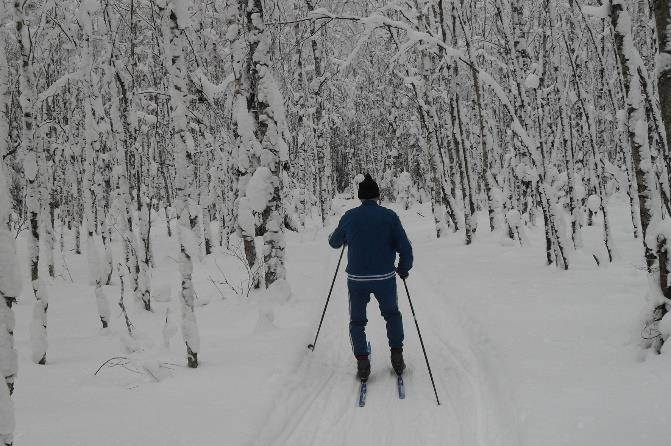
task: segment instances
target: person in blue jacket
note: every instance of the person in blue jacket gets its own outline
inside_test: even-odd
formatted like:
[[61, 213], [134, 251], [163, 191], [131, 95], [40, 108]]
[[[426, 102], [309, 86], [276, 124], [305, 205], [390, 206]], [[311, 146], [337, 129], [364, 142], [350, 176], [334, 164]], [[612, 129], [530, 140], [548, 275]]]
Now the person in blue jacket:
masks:
[[[364, 381], [370, 376], [370, 363], [365, 328], [367, 322], [366, 309], [371, 293], [377, 299], [382, 315], [385, 320], [392, 366], [397, 374], [401, 374], [405, 368], [402, 351], [404, 336], [402, 318], [398, 305], [397, 290], [395, 277], [397, 273], [402, 279], [406, 279], [413, 264], [413, 255], [412, 248], [398, 215], [394, 212], [378, 204], [380, 195], [378, 186], [368, 173], [359, 185], [358, 197], [361, 201], [361, 205], [346, 212], [340, 220], [338, 226], [329, 238], [330, 246], [337, 249], [346, 244], [348, 248], [348, 263], [347, 267], [350, 317], [350, 336], [353, 352], [357, 360], [357, 376]], [[397, 252], [399, 256], [398, 266], [395, 265]]]

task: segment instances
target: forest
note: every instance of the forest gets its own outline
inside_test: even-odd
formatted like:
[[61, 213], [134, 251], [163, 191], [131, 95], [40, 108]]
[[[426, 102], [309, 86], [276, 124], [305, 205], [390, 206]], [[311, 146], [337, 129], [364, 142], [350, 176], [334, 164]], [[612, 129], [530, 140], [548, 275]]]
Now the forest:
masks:
[[[70, 299], [58, 283], [80, 284], [81, 302], [96, 302], [92, 307], [73, 306], [77, 319], [94, 320], [98, 329], [120, 335], [126, 359], [145, 351], [142, 332], [154, 329], [181, 333], [176, 358], [194, 370], [212, 359], [201, 346], [213, 342], [211, 330], [200, 328], [202, 285], [218, 295], [258, 300], [258, 318], [272, 327], [305, 285], [288, 264], [305, 249], [300, 243], [318, 233], [324, 240], [367, 172], [379, 182], [381, 201], [427, 225], [427, 243], [454, 243], [485, 257], [495, 250], [532, 250], [534, 262], [553, 278], [589, 269], [596, 290], [599, 272], [620, 261], [643, 275], [628, 297], [642, 314], [627, 314], [636, 327], [636, 349], [654, 357], [664, 352], [671, 330], [668, 249], [671, 243], [671, 3], [662, 0], [0, 0], [0, 369], [8, 386], [0, 390], [0, 438], [6, 446], [25, 444], [13, 431], [30, 423], [29, 412], [15, 422], [12, 398], [20, 391], [19, 354], [49, 373], [52, 352], [50, 302]], [[175, 309], [164, 309], [164, 283], [175, 289]], [[463, 264], [476, 278], [491, 273], [478, 263]], [[28, 306], [24, 333], [16, 331], [21, 305]], [[80, 257], [81, 276], [67, 264]], [[315, 290], [319, 307], [327, 282]], [[332, 444], [287, 439], [287, 444]], [[87, 358], [100, 365], [110, 355]], [[173, 274], [159, 273], [167, 261]]]

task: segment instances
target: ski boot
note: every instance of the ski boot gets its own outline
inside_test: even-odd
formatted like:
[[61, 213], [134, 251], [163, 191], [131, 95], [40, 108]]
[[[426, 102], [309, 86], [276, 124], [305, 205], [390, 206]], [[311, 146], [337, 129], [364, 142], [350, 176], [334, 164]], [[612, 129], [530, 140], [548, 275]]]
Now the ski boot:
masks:
[[391, 348], [391, 363], [393, 368], [397, 375], [401, 375], [406, 367], [403, 357], [402, 348]]
[[367, 355], [357, 356], [357, 378], [363, 382], [366, 382], [370, 375], [371, 369], [370, 361]]

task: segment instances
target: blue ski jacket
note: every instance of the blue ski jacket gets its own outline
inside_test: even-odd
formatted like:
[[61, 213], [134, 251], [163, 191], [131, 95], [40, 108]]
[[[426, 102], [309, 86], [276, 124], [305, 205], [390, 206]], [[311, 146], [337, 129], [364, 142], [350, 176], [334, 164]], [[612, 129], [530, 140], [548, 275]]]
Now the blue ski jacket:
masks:
[[[341, 218], [338, 226], [329, 238], [329, 245], [335, 249], [340, 248], [345, 242], [348, 246], [348, 262], [347, 271], [349, 280], [359, 281], [378, 280], [384, 280], [394, 277], [396, 271], [403, 273], [409, 272], [413, 264], [413, 255], [412, 248], [405, 231], [397, 214], [391, 210], [381, 206], [376, 201], [366, 200], [358, 207], [348, 210]], [[395, 269], [396, 253], [399, 254], [398, 268]]]

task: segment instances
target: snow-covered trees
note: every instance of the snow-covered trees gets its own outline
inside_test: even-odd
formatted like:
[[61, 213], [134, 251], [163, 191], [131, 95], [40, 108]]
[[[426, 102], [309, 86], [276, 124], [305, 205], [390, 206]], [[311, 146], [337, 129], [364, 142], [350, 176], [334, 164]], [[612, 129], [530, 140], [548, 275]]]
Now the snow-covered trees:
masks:
[[649, 144], [648, 123], [644, 98], [642, 71], [644, 69], [640, 54], [634, 45], [630, 17], [624, 2], [617, 0], [610, 3], [611, 19], [614, 35], [615, 48], [619, 62], [626, 94], [626, 113], [628, 138], [637, 185], [640, 217], [646, 261], [650, 271], [655, 261], [655, 249], [647, 238], [648, 228], [661, 208], [658, 195], [655, 190], [657, 187], [653, 169], [652, 148]]
[[230, 32], [233, 36], [233, 60], [236, 85], [234, 115], [240, 177], [237, 221], [245, 244], [245, 252], [251, 267], [258, 261], [254, 240], [255, 236], [263, 236], [264, 282], [267, 287], [286, 276], [284, 264], [284, 218], [282, 206], [282, 174], [288, 159], [288, 132], [284, 111], [284, 101], [272, 73], [270, 55], [270, 34], [264, 23], [263, 3], [259, 0], [251, 0], [244, 9], [245, 13], [231, 26]]
[[[668, 137], [671, 124], [669, 86], [669, 5], [663, 0], [627, 15], [626, 1], [593, 7], [547, 0], [539, 8], [527, 1], [462, 2], [438, 0], [348, 2], [301, 0], [136, 1], [80, 0], [52, 3], [20, 2], [0, 19], [7, 46], [9, 64], [0, 66], [0, 109], [7, 125], [0, 132], [6, 143], [2, 155], [12, 186], [13, 229], [29, 244], [33, 293], [37, 300], [33, 325], [35, 362], [46, 362], [47, 277], [59, 276], [58, 255], [73, 236], [76, 253], [86, 252], [101, 324], [111, 324], [103, 287], [120, 282], [142, 308], [152, 311], [152, 236], [158, 218], [180, 251], [184, 334], [190, 366], [197, 365], [198, 341], [192, 274], [199, 257], [241, 245], [257, 288], [285, 282], [285, 230], [328, 224], [334, 195], [355, 193], [357, 176], [368, 171], [379, 181], [384, 199], [409, 209], [418, 202], [430, 204], [436, 237], [451, 237], [454, 231], [469, 245], [487, 230], [500, 232], [504, 244], [527, 243], [528, 226], [540, 226], [545, 234], [545, 262], [569, 269], [575, 250], [583, 249], [590, 225], [599, 230], [597, 263], [616, 259], [608, 202], [618, 190], [628, 196], [632, 233], [641, 237], [650, 271], [655, 273], [662, 244], [658, 222], [667, 219], [671, 208]], [[657, 47], [650, 25], [655, 16]], [[476, 225], [485, 212], [489, 224]], [[654, 307], [664, 313], [666, 300]]]
[[176, 172], [175, 193], [175, 207], [177, 218], [181, 257], [178, 262], [181, 275], [182, 331], [187, 350], [187, 359], [189, 367], [196, 368], [198, 364], [198, 353], [201, 346], [195, 313], [195, 293], [192, 280], [193, 266], [193, 258], [200, 258], [199, 245], [195, 232], [198, 223], [199, 210], [193, 197], [197, 192], [194, 182], [194, 140], [188, 128], [187, 115], [187, 79], [184, 52], [186, 44], [186, 33], [190, 24], [188, 13], [188, 1], [169, 1], [162, 9], [162, 27], [165, 40], [165, 57], [168, 76], [171, 112], [174, 125], [174, 155]]

